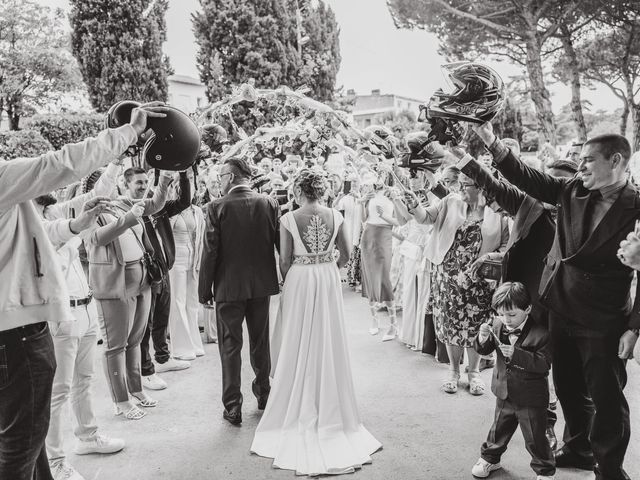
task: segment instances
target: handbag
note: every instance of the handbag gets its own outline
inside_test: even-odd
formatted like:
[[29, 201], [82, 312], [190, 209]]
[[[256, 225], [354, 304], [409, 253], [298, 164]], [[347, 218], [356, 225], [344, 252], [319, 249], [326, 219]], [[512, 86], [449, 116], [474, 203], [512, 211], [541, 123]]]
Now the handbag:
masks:
[[[155, 289], [160, 287], [165, 277], [164, 272], [156, 256], [155, 251], [152, 245], [148, 243], [144, 222], [138, 219], [138, 223], [142, 226], [143, 235], [142, 236], [142, 242], [138, 237], [134, 229], [131, 227], [131, 231], [143, 252], [142, 263], [145, 268], [147, 277], [152, 288]], [[116, 206], [126, 213], [128, 211], [117, 204]]]
[[152, 288], [159, 287], [163, 281], [165, 275], [155, 254], [155, 250], [153, 248], [148, 242], [146, 237], [144, 224], [140, 221], [143, 231], [142, 241], [139, 239], [134, 229], [130, 228], [132, 232], [143, 252], [142, 262], [146, 270], [147, 277]]
[[478, 272], [479, 276], [486, 280], [500, 281], [502, 277], [502, 260], [485, 260], [480, 267]]

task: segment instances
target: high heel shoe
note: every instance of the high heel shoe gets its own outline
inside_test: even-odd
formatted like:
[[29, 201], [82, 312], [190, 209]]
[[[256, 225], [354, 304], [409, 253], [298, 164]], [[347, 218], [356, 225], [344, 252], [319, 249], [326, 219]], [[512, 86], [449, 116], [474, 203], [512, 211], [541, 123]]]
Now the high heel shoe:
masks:
[[372, 322], [372, 326], [369, 330], [370, 334], [376, 336], [379, 332], [379, 324], [377, 316], [375, 312], [375, 311], [371, 313], [373, 313]]
[[117, 416], [123, 415], [125, 419], [132, 420], [139, 420], [143, 418], [146, 414], [146, 413], [135, 405], [128, 409], [126, 412], [117, 405], [115, 405], [114, 414]]
[[152, 408], [157, 406], [158, 405], [158, 401], [151, 398], [144, 394], [140, 396], [137, 395], [132, 393], [131, 396], [136, 399], [138, 405], [143, 407], [146, 408]]
[[395, 339], [397, 336], [397, 324], [393, 323], [389, 326], [389, 328], [385, 334], [382, 339], [383, 342], [389, 341]]

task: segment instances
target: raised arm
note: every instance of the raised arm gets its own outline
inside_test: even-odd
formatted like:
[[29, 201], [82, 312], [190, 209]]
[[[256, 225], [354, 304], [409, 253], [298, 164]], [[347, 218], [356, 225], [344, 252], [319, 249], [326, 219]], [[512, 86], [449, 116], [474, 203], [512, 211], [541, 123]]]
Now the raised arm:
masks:
[[433, 224], [444, 207], [446, 200], [440, 201], [434, 205], [422, 206], [414, 192], [408, 191], [405, 194], [409, 209], [409, 213], [411, 213], [418, 223], [427, 224]]
[[177, 200], [167, 200], [164, 206], [164, 211], [168, 217], [172, 217], [187, 209], [191, 204], [191, 184], [186, 171], [179, 173], [179, 187], [180, 195]]
[[133, 211], [129, 211], [124, 215], [118, 218], [114, 221], [105, 225], [90, 230], [86, 235], [86, 240], [93, 245], [103, 246], [107, 245], [115, 240], [129, 228], [133, 226], [138, 222], [138, 218]]
[[168, 187], [172, 179], [172, 173], [167, 171], [162, 171], [160, 175], [160, 180], [152, 198], [144, 200], [144, 216], [152, 215], [160, 211], [164, 207], [168, 193]]
[[60, 150], [45, 153], [41, 157], [17, 159], [6, 162], [0, 162], [0, 211], [5, 211], [11, 206], [40, 196], [79, 180], [85, 176], [121, 155], [128, 147], [137, 141], [137, 133], [131, 125], [125, 125], [117, 129], [108, 129], [101, 132], [97, 137], [87, 139], [80, 143], [65, 145]]
[[460, 161], [457, 166], [465, 175], [474, 180], [477, 185], [490, 196], [494, 198], [498, 205], [510, 215], [515, 216], [523, 201], [526, 196], [522, 191], [515, 187], [497, 179], [485, 168], [471, 156], [467, 154]]
[[508, 181], [533, 197], [545, 203], [556, 204], [561, 192], [569, 180], [562, 178], [557, 178], [534, 169], [525, 164], [493, 134], [491, 124], [486, 123], [473, 129], [485, 143], [491, 152], [498, 169]]
[[40, 157], [18, 159], [0, 162], [0, 213], [15, 205], [45, 194], [79, 180], [121, 155], [131, 145], [135, 144], [139, 135], [146, 130], [147, 118], [152, 117], [164, 117], [166, 109], [160, 102], [153, 102], [132, 110], [130, 123], [116, 129], [103, 130], [96, 138], [89, 138], [80, 143], [65, 145], [59, 150], [46, 153]]
[[121, 164], [119, 160], [114, 162], [109, 163], [104, 173], [100, 176], [92, 190], [84, 194], [78, 195], [71, 199], [65, 202], [57, 203], [51, 206], [49, 212], [57, 218], [63, 218], [67, 217], [70, 210], [79, 212], [84, 204], [89, 200], [96, 197], [106, 197], [113, 198], [115, 190], [117, 178], [121, 170]]

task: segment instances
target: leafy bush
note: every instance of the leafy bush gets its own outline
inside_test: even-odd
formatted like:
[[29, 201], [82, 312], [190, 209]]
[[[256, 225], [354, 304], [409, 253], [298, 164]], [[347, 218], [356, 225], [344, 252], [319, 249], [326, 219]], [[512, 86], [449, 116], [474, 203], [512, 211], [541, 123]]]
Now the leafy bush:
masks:
[[34, 129], [39, 131], [45, 139], [49, 141], [56, 151], [66, 144], [79, 142], [89, 137], [96, 136], [104, 127], [104, 115], [98, 114], [68, 114], [49, 115], [37, 115], [32, 117], [29, 122], [29, 128]]
[[40, 155], [52, 150], [52, 145], [41, 135], [39, 131], [30, 129], [25, 130], [9, 131], [0, 132], [0, 158], [7, 160], [24, 157], [32, 157]]

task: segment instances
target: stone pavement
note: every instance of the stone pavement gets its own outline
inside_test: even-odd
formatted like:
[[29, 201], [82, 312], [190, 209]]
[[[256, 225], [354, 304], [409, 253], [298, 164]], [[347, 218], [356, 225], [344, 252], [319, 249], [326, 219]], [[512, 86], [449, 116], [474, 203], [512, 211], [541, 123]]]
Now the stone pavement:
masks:
[[[490, 392], [481, 397], [472, 397], [463, 386], [456, 395], [449, 395], [439, 390], [448, 366], [435, 363], [433, 358], [410, 351], [397, 341], [381, 343], [381, 335], [372, 338], [367, 332], [369, 324], [367, 303], [354, 293], [345, 290], [345, 307], [353, 373], [360, 410], [367, 427], [383, 444], [383, 449], [374, 455], [372, 464], [345, 478], [365, 480], [431, 480], [472, 479], [470, 472], [491, 424], [495, 399]], [[249, 449], [260, 415], [250, 388], [252, 373], [245, 345], [243, 367], [243, 391], [245, 396], [242, 427], [233, 427], [222, 419], [220, 363], [216, 344], [205, 345], [206, 356], [197, 359], [189, 370], [161, 374], [170, 386], [167, 390], [149, 393], [160, 402], [141, 421], [127, 421], [114, 416], [102, 369], [98, 362], [94, 390], [95, 408], [102, 433], [123, 438], [128, 444], [123, 452], [110, 456], [69, 454], [68, 460], [88, 480], [253, 480], [294, 478], [294, 472], [272, 469], [270, 460], [251, 455]], [[629, 382], [626, 392], [631, 405], [632, 423], [632, 438], [625, 467], [632, 478], [640, 478], [640, 366], [632, 361], [629, 366]], [[491, 475], [492, 479], [534, 479], [521, 434], [516, 432], [502, 462], [504, 469]], [[560, 480], [593, 479], [593, 474], [575, 470], [559, 470], [556, 478]], [[66, 449], [71, 453], [73, 445], [72, 423], [70, 415]], [[491, 370], [481, 374], [489, 387]], [[562, 425], [561, 419], [555, 430], [560, 437]]]

